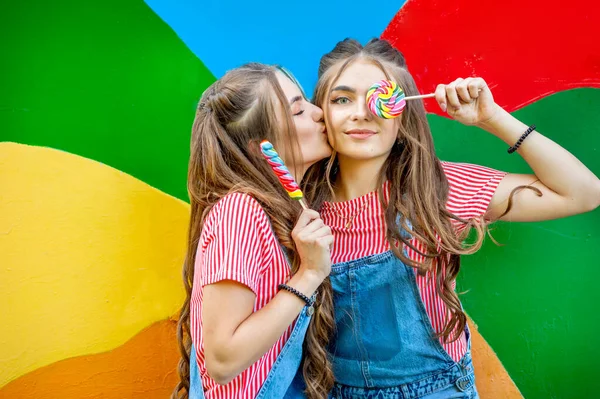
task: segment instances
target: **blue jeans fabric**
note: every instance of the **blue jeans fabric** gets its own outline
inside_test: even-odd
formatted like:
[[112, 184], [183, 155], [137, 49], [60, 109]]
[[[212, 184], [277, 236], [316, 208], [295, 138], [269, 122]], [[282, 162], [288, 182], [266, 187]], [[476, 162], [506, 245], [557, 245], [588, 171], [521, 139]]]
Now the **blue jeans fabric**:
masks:
[[354, 387], [340, 384], [336, 384], [330, 397], [334, 399], [342, 398], [347, 399], [369, 398], [386, 399], [411, 399], [415, 398], [424, 399], [450, 399], [448, 398], [478, 399], [470, 353], [466, 354], [461, 361], [448, 369], [424, 378], [418, 381], [412, 382], [397, 386], [384, 388], [374, 388]]
[[[446, 352], [436, 337], [421, 299], [413, 269], [404, 264], [389, 251], [385, 253], [333, 265], [330, 277], [333, 286], [336, 323], [336, 333], [328, 350], [332, 359], [336, 383], [329, 397], [335, 399], [375, 398], [380, 399], [479, 399], [476, 389], [468, 333], [469, 349], [461, 361], [455, 362]], [[302, 345], [310, 319], [305, 307], [290, 337], [276, 361], [257, 397], [261, 399], [274, 398], [294, 399], [303, 398], [304, 382], [299, 367], [302, 356]], [[202, 385], [195, 358], [191, 357], [191, 384], [190, 399], [203, 399]]]
[[[303, 343], [312, 314], [309, 310], [309, 307], [304, 307], [297, 319], [293, 330], [256, 397], [256, 399], [291, 399], [304, 398], [304, 383], [301, 376], [300, 364], [302, 359]], [[195, 356], [195, 349], [192, 345], [192, 355], [190, 359], [190, 386], [189, 399], [204, 399], [204, 394], [202, 386], [202, 382]]]
[[336, 318], [336, 333], [328, 350], [332, 358], [336, 384], [331, 396], [336, 399], [371, 398], [395, 398], [399, 399], [418, 398], [428, 399], [447, 398], [478, 398], [474, 382], [473, 368], [469, 351], [458, 364], [446, 352], [436, 337], [422, 301], [416, 281], [414, 269], [403, 264], [392, 252], [383, 253], [333, 265], [330, 277], [334, 292], [334, 303]]

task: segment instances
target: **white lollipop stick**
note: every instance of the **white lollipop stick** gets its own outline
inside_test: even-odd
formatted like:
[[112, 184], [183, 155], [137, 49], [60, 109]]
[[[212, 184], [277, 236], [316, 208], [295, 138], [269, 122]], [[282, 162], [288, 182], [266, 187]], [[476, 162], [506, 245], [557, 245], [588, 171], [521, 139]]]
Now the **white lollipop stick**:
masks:
[[404, 100], [409, 100], [420, 99], [431, 98], [435, 97], [435, 93], [431, 93], [431, 94], [420, 95], [412, 96], [405, 97]]

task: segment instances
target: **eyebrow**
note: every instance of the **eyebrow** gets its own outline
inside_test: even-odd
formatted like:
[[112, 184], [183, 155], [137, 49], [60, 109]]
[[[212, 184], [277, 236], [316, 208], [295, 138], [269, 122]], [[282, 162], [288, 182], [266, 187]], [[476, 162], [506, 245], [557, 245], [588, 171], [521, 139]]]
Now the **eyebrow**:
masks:
[[296, 96], [292, 98], [289, 103], [291, 107], [295, 102], [303, 100], [303, 97], [301, 96]]
[[356, 93], [356, 90], [353, 88], [348, 86], [342, 85], [341, 85], [332, 89], [331, 92], [338, 91], [343, 91], [352, 93]]

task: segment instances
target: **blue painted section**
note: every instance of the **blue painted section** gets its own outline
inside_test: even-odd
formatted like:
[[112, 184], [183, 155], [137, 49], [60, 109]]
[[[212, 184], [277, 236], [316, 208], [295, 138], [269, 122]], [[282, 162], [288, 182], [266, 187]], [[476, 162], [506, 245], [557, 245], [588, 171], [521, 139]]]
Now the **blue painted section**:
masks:
[[247, 62], [255, 61], [270, 64], [280, 64], [291, 70], [302, 84], [308, 95], [312, 95], [317, 75], [318, 62], [321, 56], [332, 49], [337, 42], [347, 37], [355, 38], [364, 43], [371, 38], [380, 36], [406, 0], [396, 2], [332, 1], [240, 1], [230, 2], [222, 0], [146, 0], [147, 4], [167, 23], [216, 77], [220, 77], [228, 70]]

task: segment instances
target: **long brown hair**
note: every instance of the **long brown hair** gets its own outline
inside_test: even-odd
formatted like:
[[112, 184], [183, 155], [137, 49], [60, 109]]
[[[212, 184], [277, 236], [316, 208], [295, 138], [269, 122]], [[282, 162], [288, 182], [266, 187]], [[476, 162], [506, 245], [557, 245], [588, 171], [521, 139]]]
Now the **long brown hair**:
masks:
[[[456, 340], [465, 329], [466, 317], [452, 284], [460, 269], [460, 255], [475, 253], [481, 246], [488, 227], [485, 220], [463, 220], [452, 214], [446, 208], [449, 186], [440, 162], [436, 155], [432, 136], [422, 101], [411, 101], [406, 103], [396, 141], [378, 179], [379, 197], [385, 209], [385, 218], [387, 226], [386, 236], [395, 255], [405, 263], [415, 268], [423, 275], [432, 270], [436, 289], [449, 311], [449, 316], [443, 330], [438, 334], [446, 341]], [[374, 39], [363, 47], [357, 40], [347, 39], [338, 43], [333, 50], [320, 58], [319, 77], [313, 101], [323, 109], [328, 120], [330, 89], [349, 64], [359, 59], [371, 62], [380, 68], [389, 79], [396, 81], [408, 96], [419, 94], [414, 80], [407, 69], [404, 57], [386, 41]], [[333, 186], [339, 170], [335, 151], [330, 159], [313, 166], [307, 173], [305, 191], [316, 210], [324, 202], [333, 197]], [[403, 246], [408, 246], [425, 257], [424, 263], [418, 263], [404, 255]], [[411, 237], [400, 233], [402, 228], [424, 245], [425, 252], [419, 251], [411, 242]], [[468, 226], [458, 237], [450, 219], [458, 220]], [[390, 185], [389, 201], [385, 204], [382, 186], [387, 179]], [[472, 229], [476, 230], [475, 241], [468, 245], [463, 244]]]
[[[277, 80], [276, 72], [280, 71], [295, 81], [284, 69], [253, 63], [230, 71], [206, 90], [199, 103], [192, 129], [191, 148], [188, 175], [188, 186], [191, 208], [187, 253], [183, 270], [183, 279], [186, 295], [180, 314], [177, 331], [178, 342], [182, 358], [179, 364], [180, 381], [172, 394], [172, 398], [187, 398], [189, 390], [191, 337], [190, 332], [190, 303], [193, 287], [195, 256], [205, 218], [214, 204], [230, 192], [240, 192], [249, 194], [259, 202], [268, 216], [278, 240], [287, 250], [293, 273], [298, 270], [299, 258], [290, 233], [300, 212], [300, 205], [290, 199], [265, 160], [261, 156], [258, 145], [264, 139], [271, 141], [281, 152], [286, 154], [286, 162], [291, 165], [299, 165], [300, 161], [293, 156], [300, 153], [294, 123], [284, 94]], [[319, 289], [317, 305], [305, 339], [303, 363], [303, 372], [307, 387], [306, 393], [309, 398], [324, 398], [333, 385], [333, 374], [325, 348], [334, 325], [331, 288], [327, 280]], [[280, 129], [276, 109], [281, 109], [285, 129]]]

